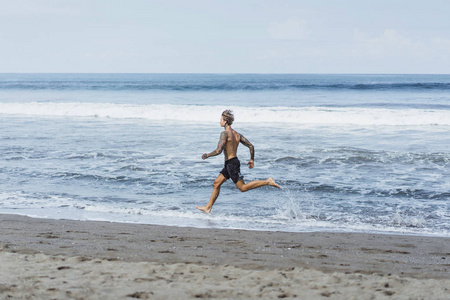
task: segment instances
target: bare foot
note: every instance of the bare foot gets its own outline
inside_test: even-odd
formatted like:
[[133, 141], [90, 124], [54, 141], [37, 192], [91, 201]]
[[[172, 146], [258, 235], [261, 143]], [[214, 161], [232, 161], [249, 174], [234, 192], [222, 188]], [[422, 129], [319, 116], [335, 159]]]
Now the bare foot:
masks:
[[281, 189], [281, 187], [277, 184], [275, 182], [273, 178], [271, 177], [267, 179], [268, 182], [270, 186], [277, 187], [275, 188]]
[[208, 209], [206, 206], [201, 207], [197, 206], [196, 207], [196, 208], [208, 214], [211, 212], [211, 208]]

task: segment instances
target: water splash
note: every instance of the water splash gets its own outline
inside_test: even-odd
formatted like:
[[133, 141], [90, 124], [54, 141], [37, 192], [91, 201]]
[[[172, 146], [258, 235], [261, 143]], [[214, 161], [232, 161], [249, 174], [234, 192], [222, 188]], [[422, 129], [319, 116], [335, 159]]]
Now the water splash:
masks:
[[420, 214], [412, 216], [402, 212], [400, 208], [397, 208], [397, 209], [392, 219], [392, 225], [397, 227], [401, 226], [402, 227], [408, 227], [421, 228], [425, 227], [426, 223], [427, 223], [424, 217], [425, 216], [420, 215]]
[[304, 197], [299, 197], [299, 195], [294, 193], [290, 188], [283, 187], [282, 192], [284, 196], [274, 200], [275, 204], [277, 208], [277, 216], [283, 219], [290, 221], [303, 221], [313, 219], [319, 219], [319, 213], [315, 213], [315, 207], [310, 195], [306, 194], [301, 195]]

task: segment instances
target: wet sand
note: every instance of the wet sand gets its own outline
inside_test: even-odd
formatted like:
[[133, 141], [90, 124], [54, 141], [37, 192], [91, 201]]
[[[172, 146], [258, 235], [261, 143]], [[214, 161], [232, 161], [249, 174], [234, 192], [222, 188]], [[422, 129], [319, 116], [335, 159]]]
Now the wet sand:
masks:
[[102, 297], [120, 299], [251, 298], [351, 299], [447, 299], [450, 292], [450, 238], [413, 236], [342, 233], [297, 233], [188, 228], [103, 222], [39, 219], [13, 215], [0, 215], [0, 261], [2, 268], [0, 276], [0, 299], [17, 298], [28, 299], [97, 299]]

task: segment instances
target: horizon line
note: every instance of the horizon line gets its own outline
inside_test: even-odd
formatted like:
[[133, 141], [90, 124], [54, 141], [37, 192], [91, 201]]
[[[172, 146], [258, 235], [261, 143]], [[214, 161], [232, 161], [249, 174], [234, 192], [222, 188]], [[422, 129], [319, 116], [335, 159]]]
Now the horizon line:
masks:
[[1, 75], [10, 74], [86, 74], [84, 75], [91, 74], [95, 75], [108, 74], [114, 74], [123, 75], [127, 74], [134, 75], [143, 75], [147, 74], [164, 75], [450, 75], [450, 73], [339, 73], [335, 72], [311, 73], [304, 73], [284, 72], [286, 73], [276, 72], [273, 73], [267, 72], [205, 72], [0, 72]]

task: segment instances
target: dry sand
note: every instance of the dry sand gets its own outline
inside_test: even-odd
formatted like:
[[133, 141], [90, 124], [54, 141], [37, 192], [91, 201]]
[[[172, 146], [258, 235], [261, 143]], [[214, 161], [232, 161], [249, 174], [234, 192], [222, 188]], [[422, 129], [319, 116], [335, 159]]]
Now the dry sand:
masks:
[[187, 228], [102, 222], [38, 219], [12, 215], [0, 215], [0, 299], [132, 299], [243, 298], [351, 299], [450, 299], [450, 238], [390, 235], [335, 233], [296, 233]]

